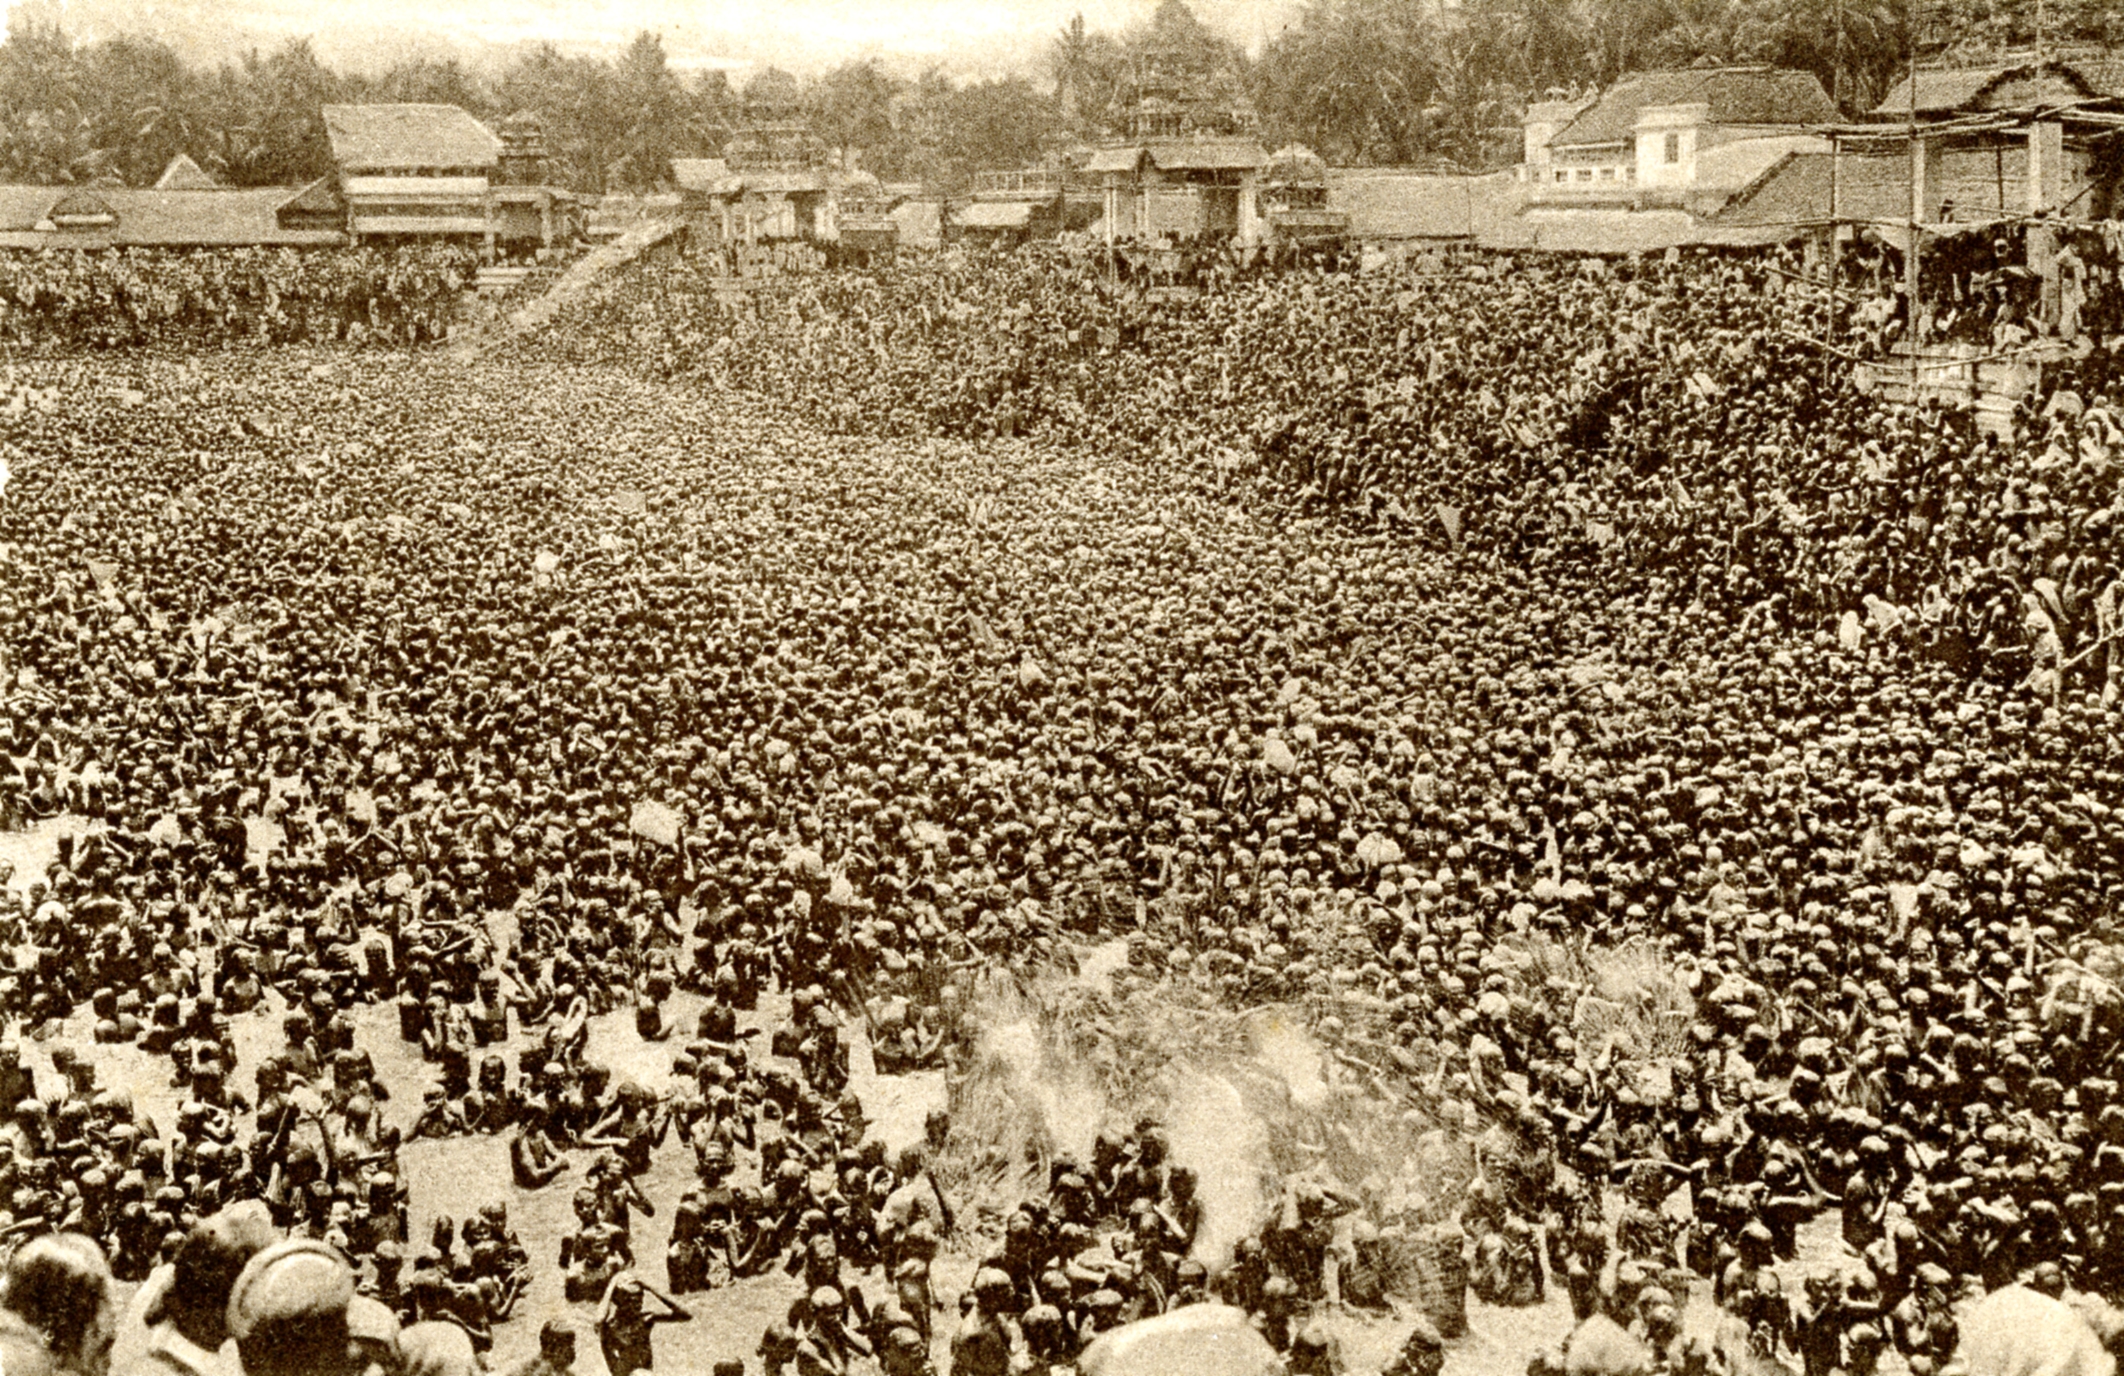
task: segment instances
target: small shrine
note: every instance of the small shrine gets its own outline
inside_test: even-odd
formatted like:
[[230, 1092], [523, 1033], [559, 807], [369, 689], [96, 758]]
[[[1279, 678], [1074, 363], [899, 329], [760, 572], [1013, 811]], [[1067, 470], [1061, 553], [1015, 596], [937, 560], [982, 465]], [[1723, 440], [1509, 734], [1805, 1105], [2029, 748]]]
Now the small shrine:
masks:
[[1326, 163], [1305, 145], [1291, 144], [1274, 153], [1259, 185], [1260, 210], [1268, 226], [1269, 241], [1280, 246], [1315, 245], [1326, 247], [1340, 242], [1347, 234], [1350, 219], [1346, 213], [1328, 208], [1329, 188]]
[[842, 177], [832, 194], [834, 229], [842, 261], [872, 265], [891, 260], [899, 245], [899, 225], [892, 213], [900, 201], [889, 193], [875, 175], [859, 170]]
[[488, 253], [553, 248], [558, 241], [573, 238], [580, 219], [575, 196], [549, 184], [547, 149], [541, 120], [533, 111], [523, 110], [503, 121], [495, 130], [501, 146], [487, 191], [488, 227], [485, 236]]

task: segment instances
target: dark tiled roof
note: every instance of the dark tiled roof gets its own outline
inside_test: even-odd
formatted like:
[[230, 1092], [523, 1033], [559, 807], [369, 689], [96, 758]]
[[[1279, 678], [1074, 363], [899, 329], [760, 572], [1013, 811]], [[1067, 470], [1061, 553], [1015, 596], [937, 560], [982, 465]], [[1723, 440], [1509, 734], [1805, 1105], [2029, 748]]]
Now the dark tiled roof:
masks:
[[277, 209], [283, 214], [320, 215], [344, 214], [345, 204], [330, 178], [321, 178], [298, 190], [282, 202]]
[[[1916, 113], [1937, 116], [1979, 107], [1983, 96], [1996, 85], [2017, 77], [2031, 77], [2036, 73], [2033, 62], [1970, 68], [1916, 72]], [[1911, 111], [1912, 78], [1906, 75], [1871, 112], [1877, 118], [1907, 117]], [[2103, 88], [2091, 81], [2077, 63], [2044, 63], [2047, 73], [2062, 77], [2086, 94], [2098, 94]]]
[[105, 198], [106, 194], [115, 188], [96, 187], [91, 189], [77, 189], [68, 191], [51, 204], [45, 216], [50, 219], [107, 219], [115, 216], [115, 210]]
[[1329, 208], [1349, 215], [1348, 234], [1357, 239], [1461, 239], [1475, 237], [1513, 214], [1516, 186], [1508, 173], [1478, 177], [1427, 175], [1391, 169], [1329, 169]]
[[1641, 110], [1649, 106], [1701, 103], [1708, 105], [1710, 123], [1728, 125], [1797, 125], [1834, 121], [1837, 113], [1818, 79], [1811, 73], [1764, 68], [1730, 68], [1636, 73], [1623, 78], [1555, 136], [1552, 147], [1597, 146], [1627, 142], [1633, 138]]
[[[341, 243], [343, 236], [333, 231], [283, 228], [277, 215], [281, 208], [309, 193], [286, 187], [195, 191], [132, 190], [100, 187], [90, 191], [60, 187], [0, 186], [0, 248], [74, 247], [186, 247], [266, 245], [313, 245]], [[69, 229], [39, 230], [57, 212], [97, 213], [90, 206], [100, 206], [113, 217], [112, 223]]]
[[1144, 150], [1138, 146], [1098, 149], [1086, 164], [1084, 170], [1090, 173], [1108, 173], [1135, 172], [1144, 154]]
[[1843, 155], [1840, 165], [1833, 166], [1833, 156], [1825, 153], [1796, 153], [1774, 168], [1717, 218], [1720, 225], [1794, 228], [1825, 223], [1832, 215], [1832, 176], [1834, 180], [1835, 215], [1842, 220], [1871, 221], [1907, 221], [1910, 212], [1909, 161], [1905, 155]]
[[1591, 103], [1583, 99], [1534, 102], [1528, 105], [1522, 118], [1522, 123], [1546, 122], [1559, 124], [1571, 120]]
[[342, 170], [383, 171], [423, 168], [491, 167], [497, 163], [501, 145], [499, 138], [463, 109], [449, 105], [419, 104], [324, 105], [323, 115], [335, 159]]
[[2124, 97], [2124, 52], [2115, 56], [2090, 59], [2075, 59], [2069, 65], [2082, 76], [2097, 94], [2120, 97]]

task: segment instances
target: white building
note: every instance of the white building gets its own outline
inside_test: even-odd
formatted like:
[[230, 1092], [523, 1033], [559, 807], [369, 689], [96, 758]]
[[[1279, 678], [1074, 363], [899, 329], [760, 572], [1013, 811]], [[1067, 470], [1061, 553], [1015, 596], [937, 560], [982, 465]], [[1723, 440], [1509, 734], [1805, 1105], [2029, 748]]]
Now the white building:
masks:
[[1806, 130], [1837, 121], [1837, 112], [1815, 75], [1761, 66], [1636, 73], [1625, 77], [1589, 104], [1545, 102], [1530, 107], [1524, 120], [1525, 160], [1522, 170], [1532, 206], [1641, 209], [1697, 207], [1697, 202], [1731, 196], [1790, 153], [1828, 148], [1827, 141]]

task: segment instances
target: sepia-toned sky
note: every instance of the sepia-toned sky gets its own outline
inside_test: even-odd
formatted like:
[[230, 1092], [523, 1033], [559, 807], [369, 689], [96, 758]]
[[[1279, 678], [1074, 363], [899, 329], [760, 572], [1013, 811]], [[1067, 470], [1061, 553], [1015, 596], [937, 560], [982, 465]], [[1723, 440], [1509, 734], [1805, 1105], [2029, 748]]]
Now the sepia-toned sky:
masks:
[[[11, 10], [29, 2], [43, 15], [57, 11], [66, 30], [84, 40], [137, 31], [168, 40], [194, 62], [216, 63], [253, 46], [269, 48], [292, 36], [309, 36], [324, 60], [353, 70], [373, 70], [410, 55], [453, 55], [482, 64], [516, 46], [549, 42], [569, 51], [615, 51], [643, 29], [659, 32], [675, 66], [690, 69], [772, 62], [803, 72], [854, 56], [874, 55], [913, 70], [935, 62], [963, 76], [1037, 70], [1047, 41], [1080, 11], [1091, 29], [1119, 30], [1148, 18], [1156, 0], [701, 0], [257, 0], [6, 0]], [[1291, 19], [1297, 0], [1190, 0], [1203, 22], [1250, 49]]]

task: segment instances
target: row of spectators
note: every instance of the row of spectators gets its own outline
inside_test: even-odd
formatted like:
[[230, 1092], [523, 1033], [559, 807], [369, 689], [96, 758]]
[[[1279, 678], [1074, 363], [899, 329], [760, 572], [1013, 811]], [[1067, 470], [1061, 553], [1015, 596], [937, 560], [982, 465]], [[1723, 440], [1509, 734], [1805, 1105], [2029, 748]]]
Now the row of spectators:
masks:
[[63, 352], [84, 348], [212, 348], [234, 343], [340, 342], [403, 346], [444, 339], [478, 265], [474, 251], [449, 245], [414, 245], [400, 248], [168, 250], [163, 249], [79, 250], [0, 255], [0, 339], [17, 348]]

